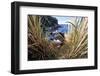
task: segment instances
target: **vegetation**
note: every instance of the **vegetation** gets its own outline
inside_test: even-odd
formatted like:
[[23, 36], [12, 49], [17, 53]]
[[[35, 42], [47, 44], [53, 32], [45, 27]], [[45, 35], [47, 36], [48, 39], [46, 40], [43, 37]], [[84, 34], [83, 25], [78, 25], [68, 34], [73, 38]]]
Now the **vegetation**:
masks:
[[87, 25], [87, 19], [86, 17], [82, 17], [81, 20], [77, 20], [79, 19], [77, 17], [76, 20], [72, 22], [71, 21], [67, 22], [71, 27], [70, 29], [72, 30], [67, 34], [64, 35], [64, 37], [60, 34], [59, 33], [59, 38], [63, 40], [63, 42], [61, 46], [59, 47], [57, 47], [57, 43], [56, 43], [53, 41], [49, 41], [45, 36], [44, 30], [42, 29], [40, 28], [42, 28], [41, 25], [43, 25], [43, 22], [41, 22], [42, 17], [40, 16], [30, 16], [32, 15], [28, 16], [28, 60], [44, 60], [59, 59], [72, 59], [83, 58], [87, 58], [88, 50], [87, 52], [88, 48], [88, 37], [87, 28], [88, 30]]

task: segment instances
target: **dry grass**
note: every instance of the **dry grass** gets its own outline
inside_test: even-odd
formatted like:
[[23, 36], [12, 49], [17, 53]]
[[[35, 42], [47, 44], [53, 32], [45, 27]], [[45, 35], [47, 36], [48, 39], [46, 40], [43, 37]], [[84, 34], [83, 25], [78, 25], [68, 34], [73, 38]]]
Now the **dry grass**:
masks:
[[43, 32], [40, 26], [41, 24], [39, 18], [40, 20], [39, 16], [29, 16], [28, 19], [28, 48], [29, 50], [28, 51], [34, 55], [32, 56], [37, 55], [38, 55], [37, 59], [45, 59], [43, 60], [47, 59], [51, 59], [54, 58], [55, 60], [56, 54], [55, 50], [58, 48], [54, 48], [54, 44], [49, 42], [48, 41], [44, 36]]
[[88, 21], [87, 18], [83, 17], [80, 22], [80, 25], [78, 21], [72, 23], [70, 22], [67, 23], [71, 23], [72, 27], [72, 31], [69, 33], [67, 37], [65, 37], [65, 39], [67, 42], [71, 47], [70, 49], [70, 53], [68, 55], [69, 58], [84, 58], [82, 57], [86, 58], [87, 57], [88, 49], [88, 30], [87, 25]]

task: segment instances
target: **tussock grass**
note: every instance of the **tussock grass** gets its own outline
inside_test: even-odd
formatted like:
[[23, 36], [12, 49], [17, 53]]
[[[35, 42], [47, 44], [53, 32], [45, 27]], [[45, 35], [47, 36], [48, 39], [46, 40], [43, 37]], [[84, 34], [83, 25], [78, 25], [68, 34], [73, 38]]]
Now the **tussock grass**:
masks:
[[72, 31], [67, 35], [71, 37], [67, 37], [65, 38], [68, 42], [66, 43], [70, 44], [71, 48], [70, 49], [69, 58], [81, 58], [85, 57], [83, 58], [87, 57], [88, 49], [88, 30], [87, 25], [88, 21], [86, 17], [81, 18], [81, 20], [79, 23], [78, 21], [72, 22], [67, 22], [70, 23], [72, 27]]

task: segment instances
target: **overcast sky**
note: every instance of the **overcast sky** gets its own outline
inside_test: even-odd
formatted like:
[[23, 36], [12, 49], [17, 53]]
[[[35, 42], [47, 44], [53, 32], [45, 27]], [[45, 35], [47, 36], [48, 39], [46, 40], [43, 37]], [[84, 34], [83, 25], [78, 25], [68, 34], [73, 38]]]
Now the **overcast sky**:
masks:
[[58, 19], [58, 24], [66, 24], [66, 23], [69, 18], [70, 17], [64, 16], [52, 16], [55, 17]]
[[80, 17], [76, 16], [53, 16], [53, 17], [57, 18], [58, 22], [58, 24], [67, 24], [67, 21], [69, 21], [72, 20], [70, 21], [77, 19], [75, 18], [79, 18], [79, 19], [83, 17], [78, 16]]

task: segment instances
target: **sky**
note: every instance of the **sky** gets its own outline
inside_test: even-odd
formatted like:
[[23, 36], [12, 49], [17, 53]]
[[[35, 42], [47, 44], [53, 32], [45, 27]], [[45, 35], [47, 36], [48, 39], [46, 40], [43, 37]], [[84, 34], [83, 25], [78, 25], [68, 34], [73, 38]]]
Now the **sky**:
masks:
[[58, 24], [67, 24], [67, 21], [71, 21], [76, 19], [77, 17], [79, 19], [83, 17], [79, 16], [52, 16], [54, 17], [58, 20]]
[[52, 16], [58, 19], [58, 24], [66, 24], [66, 23], [69, 18], [70, 17], [64, 16]]

